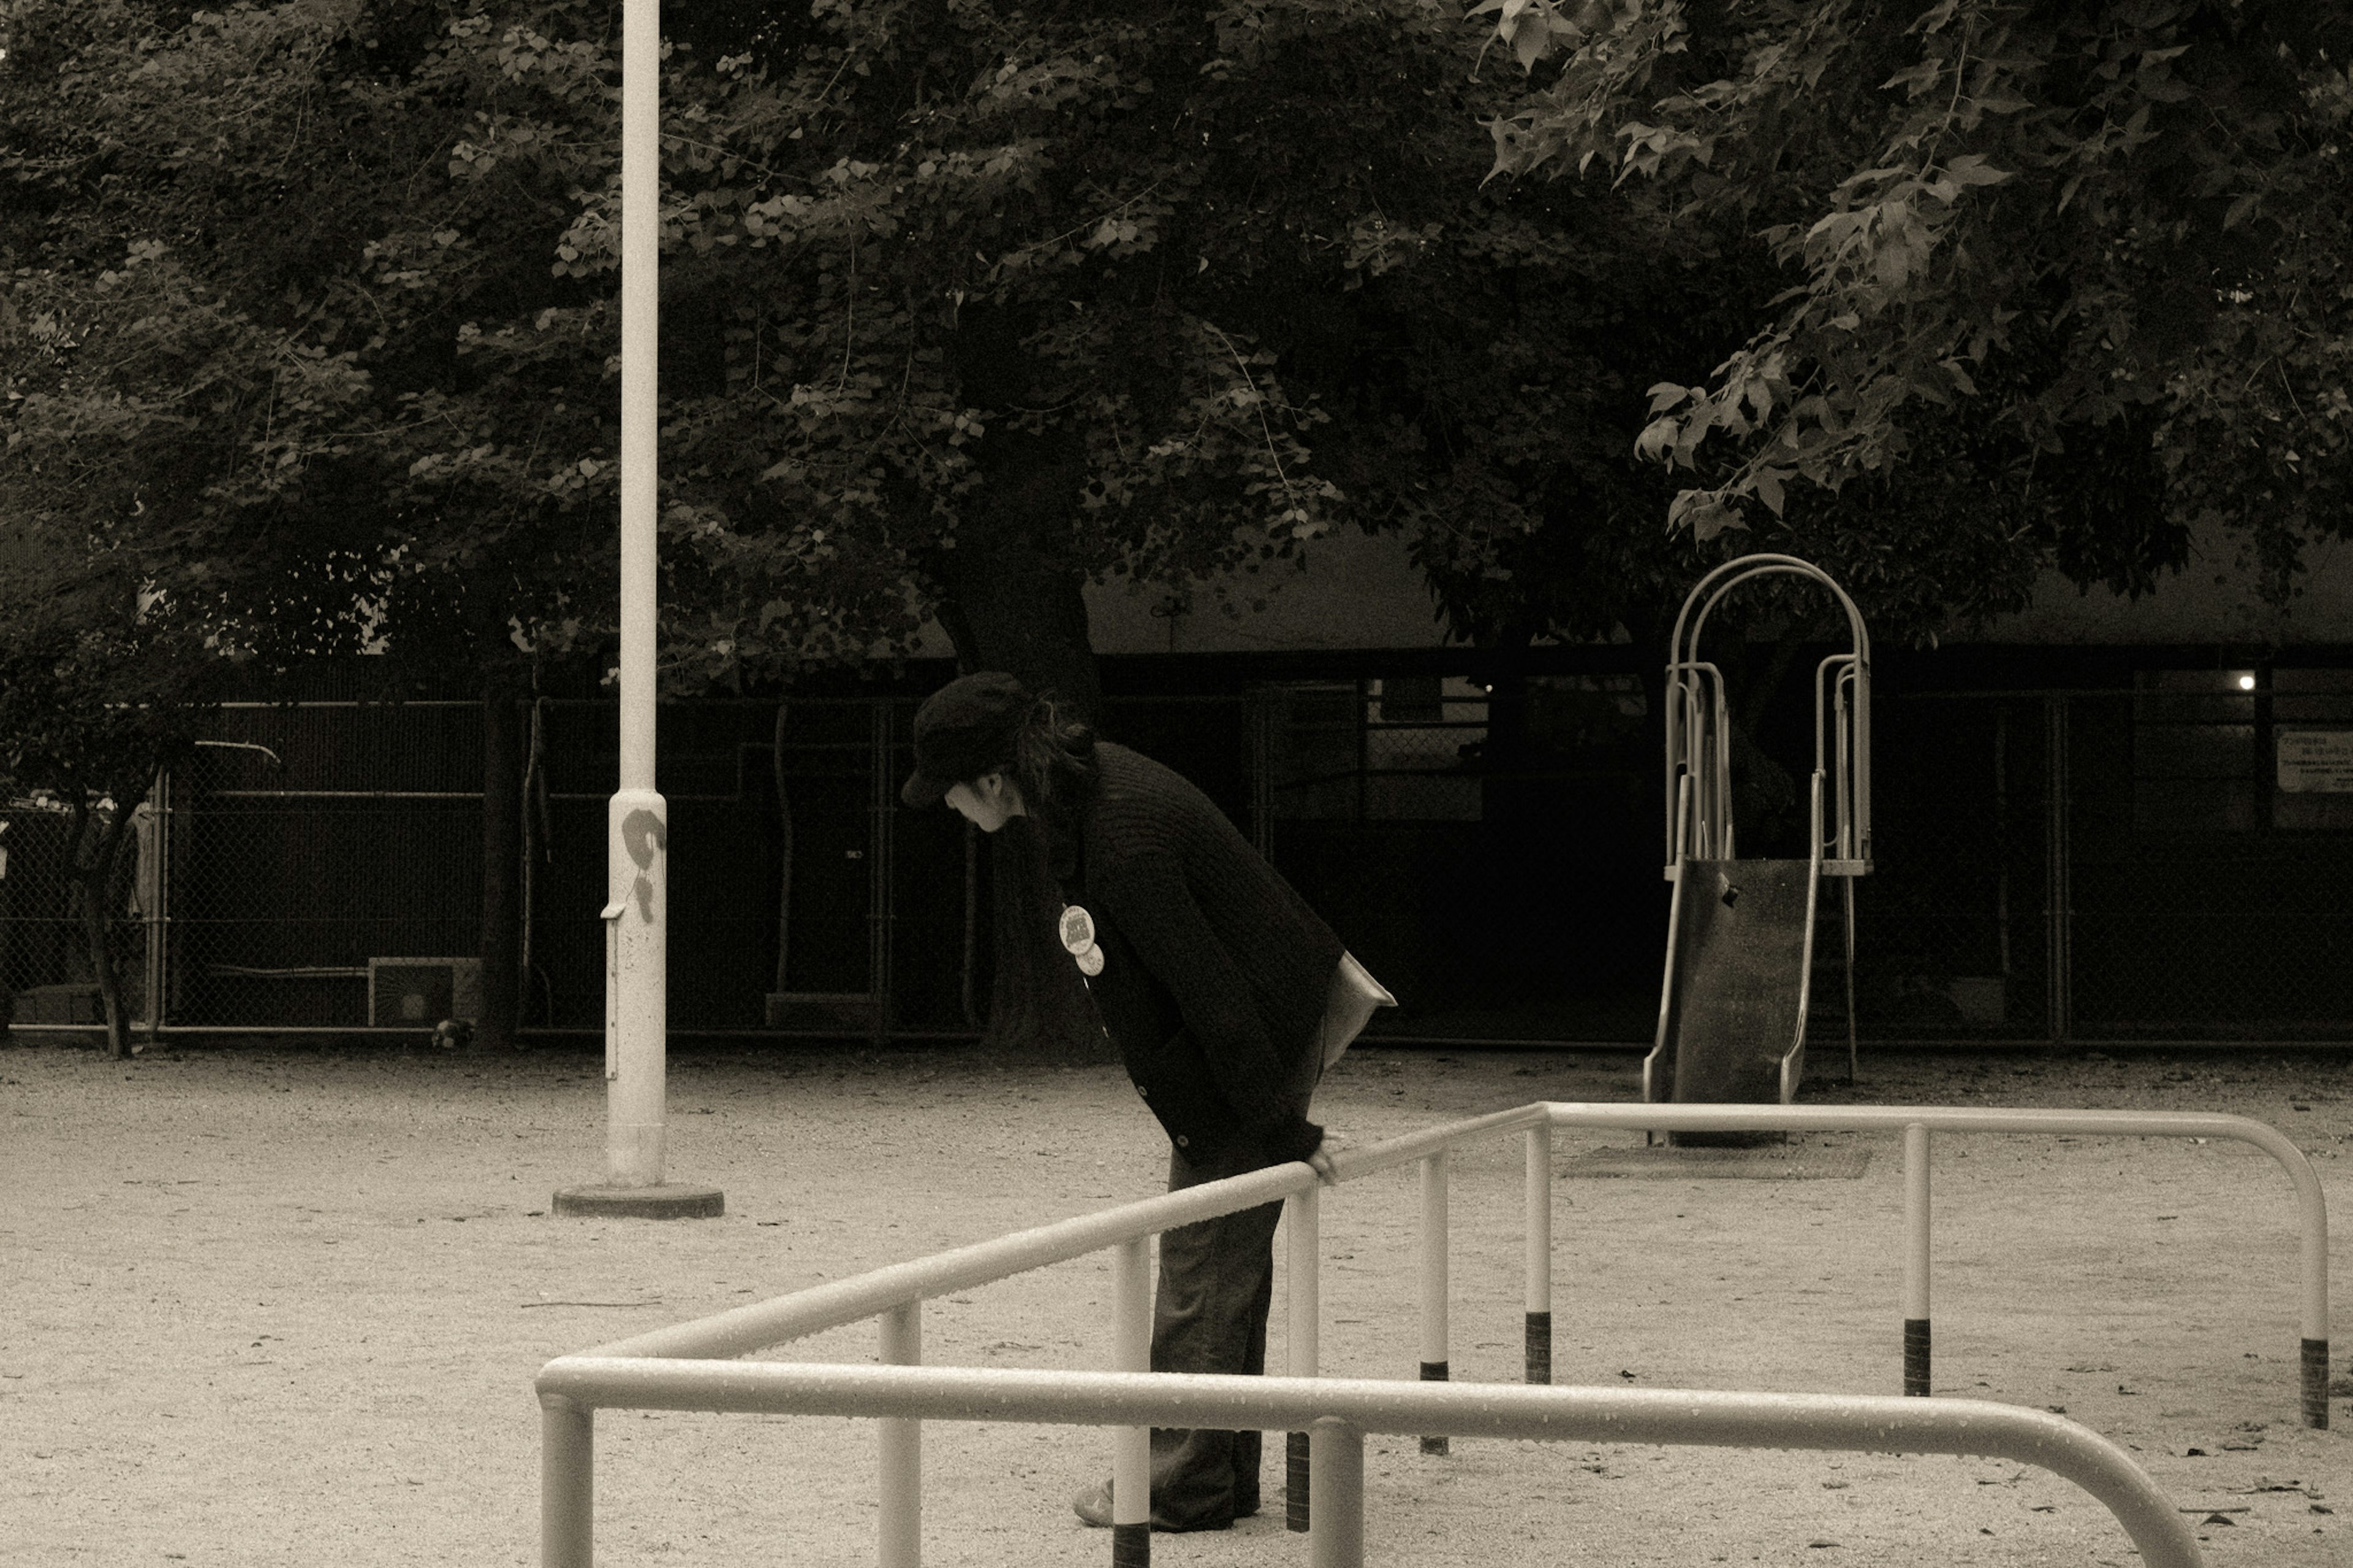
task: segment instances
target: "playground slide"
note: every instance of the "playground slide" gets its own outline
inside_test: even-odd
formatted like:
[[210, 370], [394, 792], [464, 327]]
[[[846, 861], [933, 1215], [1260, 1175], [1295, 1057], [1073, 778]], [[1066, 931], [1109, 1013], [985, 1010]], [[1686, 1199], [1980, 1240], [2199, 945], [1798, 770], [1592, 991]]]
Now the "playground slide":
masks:
[[[1795, 557], [1760, 552], [1721, 563], [1694, 587], [1675, 622], [1665, 700], [1666, 872], [1674, 882], [1657, 1039], [1641, 1069], [1645, 1101], [1788, 1104], [1800, 1082], [1820, 879], [1826, 875], [1850, 879], [1846, 945], [1850, 1068], [1853, 1050], [1852, 879], [1870, 870], [1869, 638], [1854, 602], [1821, 570]], [[1796, 576], [1820, 584], [1836, 598], [1852, 637], [1852, 651], [1822, 658], [1814, 679], [1815, 737], [1808, 859], [1741, 859], [1734, 847], [1731, 745], [1734, 727], [1721, 669], [1702, 658], [1702, 633], [1715, 606], [1734, 587], [1767, 576]]]
[[1788, 1102], [1803, 1062], [1799, 1051], [1808, 1008], [1817, 888], [1817, 862], [1804, 859], [1683, 860], [1677, 881], [1659, 1036], [1644, 1071], [1646, 1098], [1669, 1098], [1679, 1102]]

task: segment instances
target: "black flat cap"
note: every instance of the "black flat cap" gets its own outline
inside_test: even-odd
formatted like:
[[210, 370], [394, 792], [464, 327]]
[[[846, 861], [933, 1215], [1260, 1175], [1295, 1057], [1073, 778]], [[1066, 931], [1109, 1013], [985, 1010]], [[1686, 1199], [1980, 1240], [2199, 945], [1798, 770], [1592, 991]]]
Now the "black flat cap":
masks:
[[902, 801], [911, 808], [936, 805], [950, 787], [1008, 766], [1013, 760], [1016, 737], [1035, 704], [1035, 699], [1014, 676], [1001, 671], [983, 671], [957, 679], [931, 696], [919, 710], [912, 725], [915, 771], [902, 788]]

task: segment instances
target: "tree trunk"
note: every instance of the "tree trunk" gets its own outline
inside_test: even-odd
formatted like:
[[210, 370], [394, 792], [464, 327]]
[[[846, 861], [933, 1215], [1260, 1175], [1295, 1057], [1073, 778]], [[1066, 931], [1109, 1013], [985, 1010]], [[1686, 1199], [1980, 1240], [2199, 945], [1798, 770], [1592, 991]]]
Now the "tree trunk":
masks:
[[[1044, 440], [1025, 440], [1004, 453], [992, 472], [987, 500], [967, 521], [955, 549], [940, 555], [937, 567], [945, 594], [940, 615], [966, 672], [996, 668], [1012, 673], [1032, 690], [1054, 696], [1066, 715], [1100, 727], [1103, 697], [1082, 598], [1083, 576], [1055, 545], [1068, 529], [1082, 469], [1078, 454]], [[990, 850], [995, 963], [985, 1045], [1094, 1058], [1104, 1054], [1102, 1026], [1039, 903], [1060, 900], [1031, 824], [1019, 820], [994, 836]]]
[[108, 1055], [114, 1059], [126, 1059], [132, 1055], [119, 978], [111, 949], [108, 904], [120, 856], [135, 807], [124, 807], [120, 801], [111, 820], [81, 802], [75, 806], [71, 867], [90, 958], [104, 1011]]
[[482, 1015], [475, 1021], [474, 1048], [486, 1052], [512, 1050], [520, 1005], [521, 873], [523, 755], [522, 687], [516, 670], [495, 670], [487, 684], [482, 707], [482, 866], [480, 950]]
[[1056, 547], [1058, 535], [1065, 535], [1075, 506], [1079, 465], [1039, 449], [992, 479], [990, 500], [965, 523], [956, 549], [938, 554], [938, 574], [945, 591], [940, 615], [965, 672], [991, 669], [1011, 672], [1033, 691], [1053, 695], [1071, 716], [1099, 726], [1102, 713], [1101, 680], [1089, 639], [1082, 575]]

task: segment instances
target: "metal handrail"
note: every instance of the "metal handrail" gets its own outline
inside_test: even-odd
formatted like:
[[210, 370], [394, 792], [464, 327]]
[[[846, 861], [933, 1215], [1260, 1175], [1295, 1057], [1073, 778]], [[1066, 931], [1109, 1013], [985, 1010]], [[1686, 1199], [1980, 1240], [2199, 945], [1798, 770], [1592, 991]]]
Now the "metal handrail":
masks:
[[1378, 1380], [743, 1362], [651, 1362], [639, 1358], [565, 1357], [549, 1364], [538, 1380], [551, 1455], [575, 1473], [589, 1460], [587, 1415], [596, 1407], [1071, 1425], [1308, 1430], [1315, 1442], [1311, 1561], [1318, 1568], [1353, 1568], [1363, 1561], [1362, 1436], [1367, 1432], [1456, 1435], [1493, 1438], [1968, 1455], [2035, 1465], [2079, 1486], [2111, 1510], [2148, 1568], [2198, 1568], [2202, 1561], [2192, 1529], [2142, 1468], [2112, 1440], [2053, 1414], [1979, 1400], [1921, 1401], [1888, 1396], [1410, 1383]]
[[1651, 1131], [1902, 1131], [1905, 1137], [1907, 1205], [1907, 1382], [1926, 1393], [1927, 1331], [1927, 1137], [1935, 1131], [2221, 1139], [2250, 1143], [2270, 1154], [2284, 1170], [2295, 1190], [2299, 1234], [2299, 1309], [2302, 1412], [2306, 1426], [2326, 1428], [2328, 1300], [2326, 1200], [2317, 1176], [2301, 1149], [2281, 1131], [2255, 1119], [2222, 1113], [1957, 1107], [1546, 1103], [1550, 1125]]
[[[1291, 1163], [1187, 1188], [951, 1250], [601, 1346], [583, 1353], [602, 1357], [733, 1357], [870, 1318], [895, 1307], [967, 1289], [1181, 1226], [1279, 1200], [1314, 1187], [1318, 1179], [1305, 1163]], [[1540, 1102], [1424, 1131], [1335, 1155], [1335, 1179], [1345, 1182], [1424, 1157], [1459, 1141], [1542, 1124], [1547, 1109]]]
[[[1526, 1143], [1526, 1379], [1536, 1386], [1550, 1383], [1552, 1129], [1564, 1126], [1642, 1131], [1899, 1131], [1905, 1135], [1905, 1394], [1929, 1393], [1929, 1148], [1932, 1131], [2209, 1138], [2253, 1143], [2286, 1168], [2296, 1193], [2300, 1237], [2303, 1411], [2307, 1426], [2327, 1426], [2327, 1321], [2326, 1205], [2316, 1175], [2295, 1142], [2266, 1123], [2232, 1114], [1957, 1107], [1534, 1103], [1338, 1152], [1332, 1163], [1338, 1184], [1418, 1161], [1422, 1165], [1421, 1362], [1422, 1384], [1320, 1379], [1320, 1183], [1303, 1163], [1281, 1165], [1082, 1215], [630, 1338], [547, 1363], [537, 1383], [544, 1408], [543, 1558], [548, 1568], [587, 1568], [593, 1409], [680, 1389], [677, 1398], [772, 1398], [794, 1378], [880, 1376], [912, 1404], [840, 1411], [883, 1416], [882, 1563], [889, 1568], [919, 1563], [920, 1424], [943, 1389], [1008, 1398], [1025, 1376], [1112, 1399], [1082, 1416], [1057, 1393], [1059, 1415], [1016, 1415], [993, 1404], [986, 1418], [1062, 1420], [1121, 1427], [1114, 1438], [1115, 1561], [1147, 1561], [1148, 1425], [1267, 1426], [1290, 1421], [1290, 1520], [1294, 1530], [1311, 1527], [1310, 1498], [1362, 1473], [1360, 1447], [1336, 1483], [1309, 1463], [1310, 1434], [1332, 1426], [1419, 1432], [1429, 1447], [1453, 1435], [1499, 1435], [1481, 1411], [1538, 1421], [1525, 1436], [1576, 1436], [1588, 1429], [1545, 1426], [1607, 1407], [1617, 1441], [1718, 1442], [1690, 1433], [1730, 1430], [1678, 1416], [1684, 1436], [1642, 1436], [1636, 1405], [1593, 1402], [1603, 1395], [1729, 1401], [1759, 1420], [1767, 1406], [1745, 1402], [1825, 1402], [1809, 1408], [1844, 1436], [1835, 1444], [1778, 1435], [1771, 1446], [1852, 1447], [1855, 1424], [1825, 1413], [1870, 1409], [1873, 1448], [1983, 1453], [2042, 1463], [2109, 1499], [2062, 1467], [2021, 1451], [1943, 1447], [1927, 1434], [1969, 1430], [1971, 1410], [2009, 1412], [2010, 1406], [1860, 1396], [1519, 1390], [1492, 1384], [1448, 1394], [1447, 1153], [1459, 1143], [1518, 1131]], [[1289, 1379], [1183, 1377], [1147, 1373], [1151, 1309], [1147, 1242], [1154, 1233], [1285, 1198]], [[922, 1301], [1108, 1248], [1113, 1254], [1115, 1373], [918, 1368]], [[778, 1366], [728, 1359], [870, 1317], [881, 1321], [884, 1368]], [[1331, 1551], [1318, 1544], [1317, 1563], [1355, 1564], [1362, 1532], [1335, 1526]], [[1377, 1389], [1397, 1426], [1339, 1395]], [[1587, 1404], [1515, 1403], [1536, 1393], [1577, 1393]], [[695, 1403], [683, 1408], [820, 1408], [817, 1406]], [[1961, 1410], [1915, 1423], [1909, 1410]], [[1216, 1398], [1258, 1400], [1229, 1409]]]
[[927, 1257], [607, 1344], [583, 1353], [596, 1357], [734, 1357], [875, 1316], [884, 1310], [987, 1284], [1157, 1233], [1277, 1200], [1317, 1181], [1311, 1169], [1297, 1162], [1188, 1188]]
[[[2300, 1149], [2280, 1131], [2254, 1119], [2220, 1113], [1948, 1107], [1536, 1102], [1341, 1152], [1332, 1162], [1340, 1184], [1435, 1155], [1462, 1142], [1542, 1126], [1654, 1131], [1948, 1131], [2219, 1138], [2253, 1143], [2282, 1164], [2296, 1191], [2300, 1236], [2300, 1325], [2305, 1342], [2327, 1342], [2327, 1216], [2321, 1184]], [[1313, 1191], [1317, 1179], [1304, 1163], [1293, 1163], [1169, 1193], [927, 1257], [596, 1347], [588, 1356], [734, 1357], [875, 1316], [887, 1310], [969, 1289], [1183, 1226]]]

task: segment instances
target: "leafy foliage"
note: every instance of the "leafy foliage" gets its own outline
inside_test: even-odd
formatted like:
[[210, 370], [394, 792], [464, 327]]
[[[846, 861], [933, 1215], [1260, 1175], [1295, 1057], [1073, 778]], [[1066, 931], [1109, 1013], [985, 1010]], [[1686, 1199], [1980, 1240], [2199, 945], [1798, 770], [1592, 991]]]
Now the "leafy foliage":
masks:
[[471, 624], [478, 643], [562, 615], [570, 593], [603, 563], [590, 532], [560, 527], [594, 499], [606, 438], [598, 363], [550, 355], [563, 374], [531, 375], [528, 355], [475, 352], [476, 314], [545, 303], [544, 240], [565, 221], [560, 173], [543, 168], [465, 186], [445, 174], [456, 127], [538, 84], [508, 80], [414, 8], [325, 5], [240, 6], [167, 23], [128, 3], [63, 6], [34, 2], [15, 6], [5, 141], [7, 294], [0, 297], [0, 358], [8, 384], [7, 445], [0, 476], [16, 513], [65, 532], [134, 530], [185, 604], [202, 599], [223, 638], [278, 657], [364, 647], [398, 631], [426, 648], [445, 623]]
[[[1498, 173], [1605, 171], [1688, 221], [1731, 221], [1753, 232], [1793, 281], [1750, 339], [1703, 380], [1657, 384], [1640, 450], [1701, 480], [1676, 495], [1671, 517], [1703, 537], [1791, 507], [1799, 481], [1833, 492], [1948, 456], [1957, 426], [2025, 506], [2017, 521], [2057, 533], [2063, 561], [2134, 588], [2200, 522], [2249, 529], [2283, 589], [2300, 538], [2341, 526], [2347, 482], [2348, 179], [2339, 145], [2353, 101], [2341, 64], [2353, 34], [2341, 9], [2253, 0], [2113, 0], [2085, 5], [1906, 0], [1696, 4], [1683, 0], [1507, 1], [1482, 8], [1535, 72], [1529, 101], [1493, 123]], [[2118, 477], [2147, 512], [2137, 528], [2105, 501]]]
[[[903, 651], [936, 613], [976, 660], [1012, 663], [1025, 628], [1082, 645], [1077, 584], [1119, 573], [1243, 602], [1333, 527], [1402, 528], [1452, 631], [1491, 644], [1646, 629], [1747, 497], [1779, 510], [1779, 543], [1820, 556], [1909, 627], [2016, 601], [2042, 555], [2131, 580], [2177, 553], [2183, 518], [2248, 503], [2202, 453], [2226, 449], [2318, 509], [2336, 448], [2316, 342], [2269, 292], [2211, 315], [2280, 337], [2282, 375], [2248, 382], [2219, 332], [2144, 368], [2152, 328], [2126, 272], [2198, 248], [2133, 215], [2167, 197], [2139, 143], [2090, 161], [2061, 215], [2020, 245], [1984, 210], [2061, 180], [2002, 142], [2029, 121], [2080, 130], [2087, 110], [2011, 110], [1996, 91], [2067, 26], [1985, 8], [1868, 6], [1685, 9], [1498, 4], [1470, 26], [1448, 0], [1271, 0], [998, 7], [965, 0], [748, 0], [674, 11], [663, 71], [662, 518], [666, 676], [690, 687]], [[0, 203], [0, 482], [13, 514], [93, 536], [130, 520], [229, 645], [269, 657], [369, 646], [470, 664], [596, 651], [611, 635], [617, 466], [617, 39], [607, 4], [372, 0], [168, 13], [132, 0], [9, 0]], [[1710, 481], [1675, 501], [1698, 535], [1657, 530], [1677, 481], [1630, 456], [1663, 376], [1646, 445]], [[1967, 47], [1969, 92], [1878, 89], [1887, 71]], [[1629, 180], [1480, 180], [1497, 154], [1516, 174], [1565, 168], [1602, 151]], [[1916, 175], [1843, 185], [1854, 158], [1910, 136]], [[2302, 208], [2275, 172], [2229, 244]], [[1810, 256], [1820, 287], [1771, 302]], [[2319, 112], [2306, 104], [2272, 132], [2286, 144]], [[2169, 499], [2156, 525], [2126, 508], [2154, 492]], [[2315, 427], [2274, 423], [2293, 391]]]
[[[1601, 564], [1681, 552], [1602, 535], [1651, 506], [1651, 481], [1624, 461], [1626, 383], [1645, 384], [1636, 350], [1675, 337], [1716, 288], [1687, 262], [1654, 277], [1645, 232], [1611, 233], [1613, 205], [1568, 191], [1482, 189], [1481, 120], [1510, 106], [1511, 80], [1478, 70], [1478, 37], [1443, 0], [1247, 0], [1147, 7], [905, 0], [860, 6], [776, 1], [677, 12], [664, 70], [662, 490], [668, 671], [684, 684], [903, 650], [935, 611], [958, 629], [1115, 571], [1184, 585], [1274, 569], [1340, 522], [1409, 529], [1456, 629], [1480, 638], [1612, 626], [1630, 579]], [[9, 392], [0, 483], [24, 514], [90, 528], [135, 513], [259, 652], [378, 646], [481, 659], [592, 646], [610, 629], [617, 387], [617, 62], [610, 6], [576, 1], [496, 7], [465, 0], [232, 6], [189, 18], [125, 1], [13, 0], [5, 104], [0, 356]], [[1567, 552], [1538, 538], [1573, 511]]]

